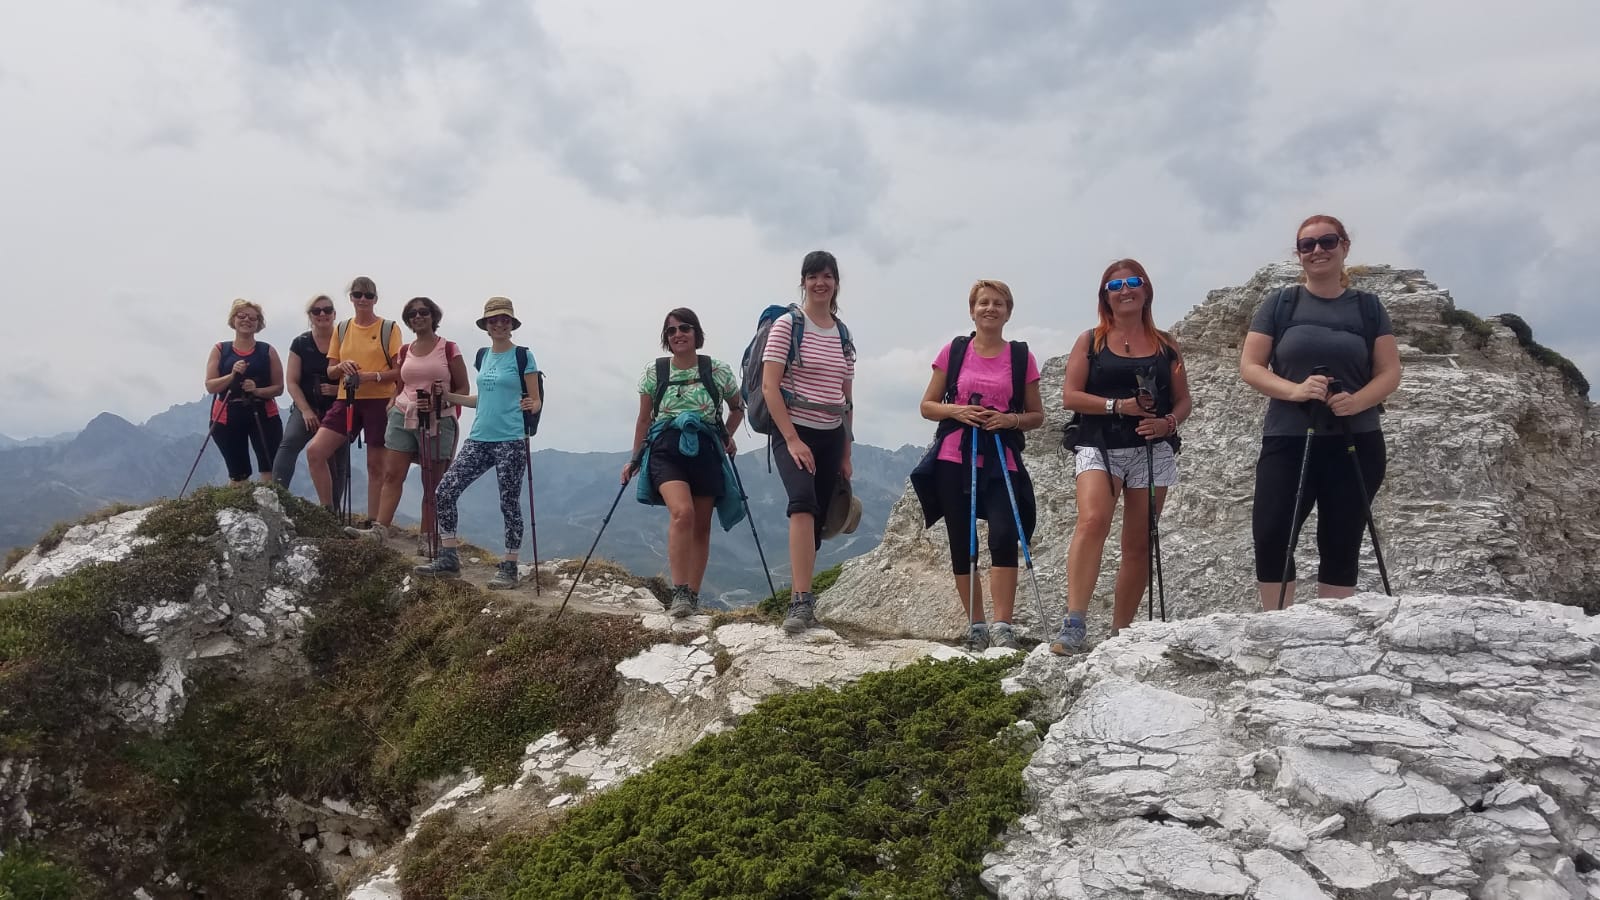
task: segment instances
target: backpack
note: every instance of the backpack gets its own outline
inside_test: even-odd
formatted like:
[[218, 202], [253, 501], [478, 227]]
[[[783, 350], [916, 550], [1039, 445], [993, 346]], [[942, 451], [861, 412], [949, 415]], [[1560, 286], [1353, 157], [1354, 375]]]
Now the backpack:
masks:
[[[408, 355], [410, 343], [403, 343], [395, 360], [396, 367], [402, 367]], [[446, 348], [446, 357], [447, 363], [453, 354], [459, 355], [459, 351], [453, 341], [444, 341]]]
[[[379, 318], [380, 345], [387, 368], [394, 368], [394, 358], [390, 351], [391, 333], [397, 329], [397, 324], [389, 320]], [[341, 348], [353, 319], [345, 319], [338, 323], [336, 330], [337, 334], [336, 345]]]
[[[1022, 341], [1009, 341], [1012, 384], [1012, 399], [1006, 413], [1024, 413], [1024, 397], [1029, 349], [1028, 344]], [[976, 333], [955, 337], [951, 342], [943, 401], [947, 403], [965, 403], [956, 399], [957, 383], [967, 350]], [[1026, 438], [1020, 431], [1015, 433], [1015, 450], [1019, 452], [1025, 446]], [[954, 428], [946, 428], [942, 421], [935, 438], [940, 438]]]
[[[781, 316], [789, 314], [791, 323], [791, 339], [784, 370], [802, 359], [800, 350], [805, 326], [805, 317], [797, 304], [770, 305], [759, 315], [755, 335], [745, 349], [741, 361], [741, 397], [744, 402], [750, 427], [758, 433], [771, 435], [777, 430], [762, 392], [764, 373], [763, 356], [772, 327]], [[847, 411], [847, 406], [817, 403], [786, 392], [783, 396], [787, 406], [841, 414]], [[834, 316], [844, 355], [849, 360], [856, 359], [856, 350], [848, 328], [842, 320]]]
[[[1365, 340], [1369, 367], [1372, 363], [1380, 318], [1380, 300], [1375, 294], [1364, 291], [1356, 291], [1362, 320], [1361, 329], [1351, 326], [1320, 323], [1294, 323], [1293, 318], [1303, 290], [1303, 285], [1296, 284], [1291, 287], [1280, 289], [1273, 317], [1273, 344], [1269, 357], [1269, 365], [1274, 373], [1278, 373], [1277, 352], [1282, 335], [1296, 324], [1316, 324], [1336, 330], [1342, 330], [1362, 336]], [[1381, 403], [1374, 408], [1380, 413], [1385, 411]], [[1289, 294], [1285, 303], [1285, 291]]]
[[[540, 370], [536, 374], [542, 408], [537, 412], [522, 411], [525, 435], [530, 437], [536, 435], [542, 414], [544, 402], [546, 398], [544, 373]], [[523, 375], [527, 367], [530, 355], [528, 348], [519, 345], [515, 347], [519, 386], [523, 397], [528, 397], [527, 383]], [[490, 348], [478, 348], [475, 360], [475, 370], [480, 371], [486, 354]]]
[[720, 423], [720, 412], [721, 396], [714, 379], [713, 363], [711, 357], [702, 354], [697, 356], [698, 366], [697, 376], [686, 380], [670, 381], [670, 357], [658, 357], [655, 364], [656, 386], [652, 403], [652, 421], [659, 413], [661, 404], [668, 387], [700, 383], [704, 385], [711, 399], [716, 419]]

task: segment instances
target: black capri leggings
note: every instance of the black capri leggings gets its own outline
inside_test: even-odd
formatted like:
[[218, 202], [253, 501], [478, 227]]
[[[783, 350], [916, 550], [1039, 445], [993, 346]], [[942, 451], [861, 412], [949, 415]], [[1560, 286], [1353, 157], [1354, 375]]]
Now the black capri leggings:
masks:
[[[1318, 511], [1316, 542], [1319, 557], [1318, 582], [1332, 586], [1349, 587], [1356, 586], [1366, 513], [1349, 458], [1344, 434], [1313, 437], [1304, 497], [1298, 525], [1303, 525], [1314, 503]], [[1278, 583], [1282, 577], [1305, 438], [1299, 436], [1264, 436], [1257, 465], [1253, 512], [1253, 534], [1257, 582]], [[1381, 430], [1352, 435], [1370, 503], [1381, 485], [1386, 471], [1386, 447]], [[1297, 579], [1291, 562], [1290, 581]]]
[[814, 476], [796, 467], [782, 434], [773, 434], [771, 449], [773, 461], [788, 498], [786, 513], [790, 516], [801, 513], [814, 515], [814, 545], [820, 549], [827, 508], [836, 488], [844, 455], [846, 436], [844, 427], [822, 430], [796, 425], [797, 435], [812, 453], [816, 468]]
[[210, 435], [223, 456], [230, 481], [247, 481], [251, 477], [250, 450], [254, 449], [259, 473], [272, 472], [273, 461], [282, 437], [282, 421], [277, 415], [269, 415], [262, 407], [248, 404], [228, 404], [226, 423], [212, 423]]
[[[954, 575], [970, 574], [970, 470], [966, 464], [940, 460], [935, 463], [935, 483], [947, 528]], [[988, 547], [992, 567], [1016, 568], [1018, 564], [1019, 537], [1004, 481], [1001, 477], [987, 477], [981, 468], [978, 483], [978, 514], [989, 522]]]

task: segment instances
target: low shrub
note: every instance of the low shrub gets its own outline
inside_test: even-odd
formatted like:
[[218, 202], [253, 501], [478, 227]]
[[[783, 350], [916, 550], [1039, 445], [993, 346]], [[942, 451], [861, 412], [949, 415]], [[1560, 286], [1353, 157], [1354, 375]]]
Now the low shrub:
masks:
[[6, 849], [4, 856], [0, 858], [0, 900], [86, 900], [90, 895], [82, 885], [76, 872], [50, 861], [33, 849], [25, 846], [13, 846]]
[[648, 896], [673, 897], [977, 897], [982, 856], [1025, 808], [1021, 774], [1028, 752], [993, 738], [1022, 715], [1028, 698], [1001, 692], [1000, 677], [1015, 661], [923, 661], [897, 671], [872, 674], [841, 690], [825, 688], [770, 697], [730, 732], [711, 736], [577, 809], [553, 833], [499, 839], [446, 895], [451, 897]]

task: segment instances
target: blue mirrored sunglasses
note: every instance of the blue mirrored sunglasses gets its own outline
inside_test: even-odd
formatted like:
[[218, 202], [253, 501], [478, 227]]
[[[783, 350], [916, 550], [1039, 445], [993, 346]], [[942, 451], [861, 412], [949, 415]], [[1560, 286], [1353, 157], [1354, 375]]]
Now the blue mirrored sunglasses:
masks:
[[1132, 276], [1124, 279], [1113, 279], [1105, 284], [1105, 288], [1107, 292], [1114, 292], [1122, 290], [1125, 287], [1129, 289], [1136, 289], [1146, 284], [1147, 280], [1138, 276]]

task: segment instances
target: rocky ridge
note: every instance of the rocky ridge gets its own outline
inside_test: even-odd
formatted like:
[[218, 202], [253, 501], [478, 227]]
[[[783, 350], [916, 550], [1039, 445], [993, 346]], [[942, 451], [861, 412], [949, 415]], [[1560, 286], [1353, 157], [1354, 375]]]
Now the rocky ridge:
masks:
[[[1574, 394], [1559, 371], [1534, 361], [1509, 326], [1459, 313], [1449, 295], [1417, 270], [1370, 266], [1353, 268], [1355, 287], [1377, 293], [1394, 321], [1405, 374], [1384, 418], [1390, 468], [1374, 509], [1393, 586], [1398, 593], [1477, 594], [1600, 605], [1591, 573], [1600, 568], [1600, 529], [1593, 512], [1600, 504], [1600, 421], [1590, 403]], [[1238, 354], [1250, 318], [1265, 295], [1296, 280], [1298, 267], [1284, 262], [1264, 267], [1243, 285], [1215, 290], [1172, 329], [1184, 352], [1195, 408], [1184, 427], [1180, 485], [1169, 494], [1161, 534], [1168, 615], [1179, 619], [1220, 610], [1248, 611], [1255, 603], [1250, 511], [1264, 399], [1238, 379]], [[892, 510], [883, 541], [874, 551], [847, 563], [837, 584], [819, 603], [820, 618], [911, 636], [949, 639], [964, 627], [951, 576], [942, 523], [924, 531], [920, 508], [909, 488]], [[1034, 556], [1039, 587], [1052, 617], [1064, 608], [1066, 550], [1076, 518], [1071, 459], [1060, 451], [1060, 395], [1065, 356], [1045, 362], [1040, 383], [1047, 412], [1046, 426], [1030, 434], [1025, 458], [1035, 484], [1039, 513]], [[1090, 632], [1102, 633], [1108, 619], [1120, 513], [1107, 543]], [[1037, 617], [1024, 573], [1017, 603], [1017, 620], [1031, 626]], [[1373, 589], [1380, 583], [1369, 545], [1364, 554], [1361, 584]], [[1300, 597], [1311, 595], [1314, 566], [1301, 565]], [[1316, 523], [1313, 515], [1300, 545], [1305, 561]]]
[[1040, 691], [1051, 718], [1059, 716], [1025, 773], [1033, 809], [986, 860], [984, 883], [1004, 899], [1047, 898], [1250, 896], [1261, 898], [1579, 898], [1600, 896], [1600, 623], [1570, 606], [1489, 598], [1363, 594], [1348, 600], [1311, 602], [1280, 614], [1218, 614], [1181, 623], [1141, 625], [1071, 662], [1036, 651], [1012, 680], [1010, 688]]

